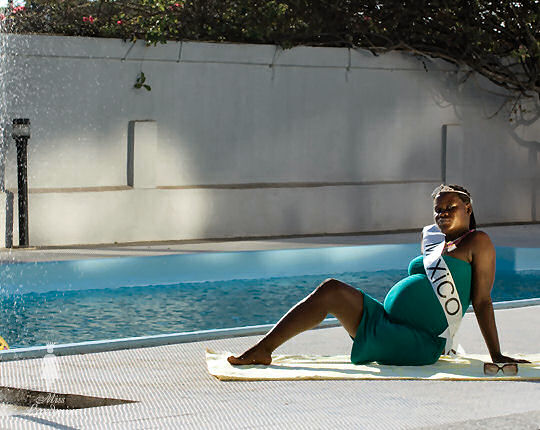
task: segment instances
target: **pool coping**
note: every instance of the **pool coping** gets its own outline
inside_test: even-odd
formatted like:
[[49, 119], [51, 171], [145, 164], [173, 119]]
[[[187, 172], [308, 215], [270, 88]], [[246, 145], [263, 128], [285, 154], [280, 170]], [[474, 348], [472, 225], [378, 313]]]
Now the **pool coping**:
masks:
[[[58, 356], [95, 353], [169, 345], [176, 344], [250, 336], [266, 334], [275, 324], [260, 325], [228, 328], [175, 333], [103, 340], [74, 343], [18, 348], [0, 351], [0, 362], [42, 358], [48, 353], [53, 353]], [[510, 309], [540, 305], [540, 298], [497, 302], [493, 303], [493, 309]], [[327, 318], [314, 329], [335, 327], [341, 325], [336, 318]], [[467, 309], [466, 313], [474, 312], [472, 305]]]

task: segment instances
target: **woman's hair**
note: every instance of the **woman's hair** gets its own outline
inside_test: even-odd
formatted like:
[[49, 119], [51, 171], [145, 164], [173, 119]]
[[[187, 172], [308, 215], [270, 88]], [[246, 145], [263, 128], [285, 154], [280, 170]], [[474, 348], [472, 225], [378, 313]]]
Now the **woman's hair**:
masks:
[[472, 209], [472, 199], [469, 192], [463, 187], [455, 184], [449, 185], [445, 184], [441, 184], [434, 190], [432, 194], [432, 198], [436, 198], [438, 194], [444, 193], [453, 192], [465, 203], [471, 204], [471, 211], [469, 227], [470, 230], [476, 229], [476, 223], [474, 213]]

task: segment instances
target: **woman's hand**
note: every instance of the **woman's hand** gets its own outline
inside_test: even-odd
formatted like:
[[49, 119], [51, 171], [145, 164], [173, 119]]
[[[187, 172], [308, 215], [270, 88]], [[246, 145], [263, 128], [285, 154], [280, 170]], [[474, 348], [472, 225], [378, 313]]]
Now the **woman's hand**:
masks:
[[516, 359], [500, 354], [496, 354], [498, 355], [493, 355], [491, 356], [493, 363], [530, 363], [530, 361], [523, 359]]
[[501, 354], [493, 307], [491, 299], [491, 292], [495, 276], [495, 249], [488, 235], [482, 232], [476, 231], [470, 244], [472, 255], [472, 272], [471, 299], [477, 320], [492, 359], [493, 363], [529, 363], [529, 361], [522, 359], [515, 359]]

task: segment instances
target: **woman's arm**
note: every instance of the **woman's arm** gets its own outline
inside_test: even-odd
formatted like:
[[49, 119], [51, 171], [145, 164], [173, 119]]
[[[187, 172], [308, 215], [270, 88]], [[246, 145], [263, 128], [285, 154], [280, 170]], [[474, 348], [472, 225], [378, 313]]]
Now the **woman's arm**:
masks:
[[525, 360], [519, 360], [508, 357], [501, 354], [493, 307], [491, 299], [491, 293], [495, 277], [495, 263], [496, 257], [494, 247], [488, 235], [482, 231], [477, 231], [473, 240], [471, 264], [472, 262], [472, 276], [471, 295], [472, 303], [476, 317], [487, 347], [493, 362], [528, 362]]

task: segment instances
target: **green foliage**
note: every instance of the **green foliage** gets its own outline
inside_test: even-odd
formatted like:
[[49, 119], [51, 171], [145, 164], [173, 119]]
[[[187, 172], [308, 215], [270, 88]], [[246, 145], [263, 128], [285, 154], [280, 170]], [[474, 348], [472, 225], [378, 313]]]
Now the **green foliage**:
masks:
[[[268, 43], [283, 43], [293, 44], [288, 39], [294, 30], [306, 28], [296, 17], [290, 5], [273, 0], [269, 1], [189, 0], [66, 0], [59, 1], [45, 0], [27, 0], [25, 10], [7, 14], [7, 19], [12, 22], [11, 31], [29, 33], [41, 33], [101, 37], [112, 37], [130, 40], [144, 39], [150, 44], [164, 43], [168, 40], [193, 40]], [[306, 39], [302, 37], [299, 42]]]
[[457, 64], [466, 66], [504, 87], [524, 94], [540, 93], [540, 10], [538, 1], [496, 1], [474, 0], [446, 1], [436, 0], [403, 2], [402, 13], [396, 13], [395, 8], [382, 7], [398, 2], [369, 2], [359, 12], [370, 19], [370, 32], [356, 32], [355, 44], [370, 47], [375, 52], [383, 52], [394, 49], [401, 49], [433, 57], [439, 57]]
[[133, 87], [137, 89], [144, 88], [148, 91], [151, 91], [151, 87], [147, 84], [145, 84], [146, 80], [146, 78], [145, 74], [141, 71], [139, 75], [137, 76], [136, 81]]
[[143, 39], [149, 44], [164, 43], [168, 40], [185, 40], [277, 44], [283, 47], [302, 45], [320, 46], [359, 47], [370, 49], [375, 55], [393, 50], [403, 50], [425, 56], [438, 57], [478, 72], [499, 85], [523, 95], [540, 94], [540, 8], [538, 0], [507, 1], [478, 0], [234, 0], [26, 0], [26, 8], [6, 13], [5, 21], [10, 31], [85, 36], [121, 38], [127, 40]]

